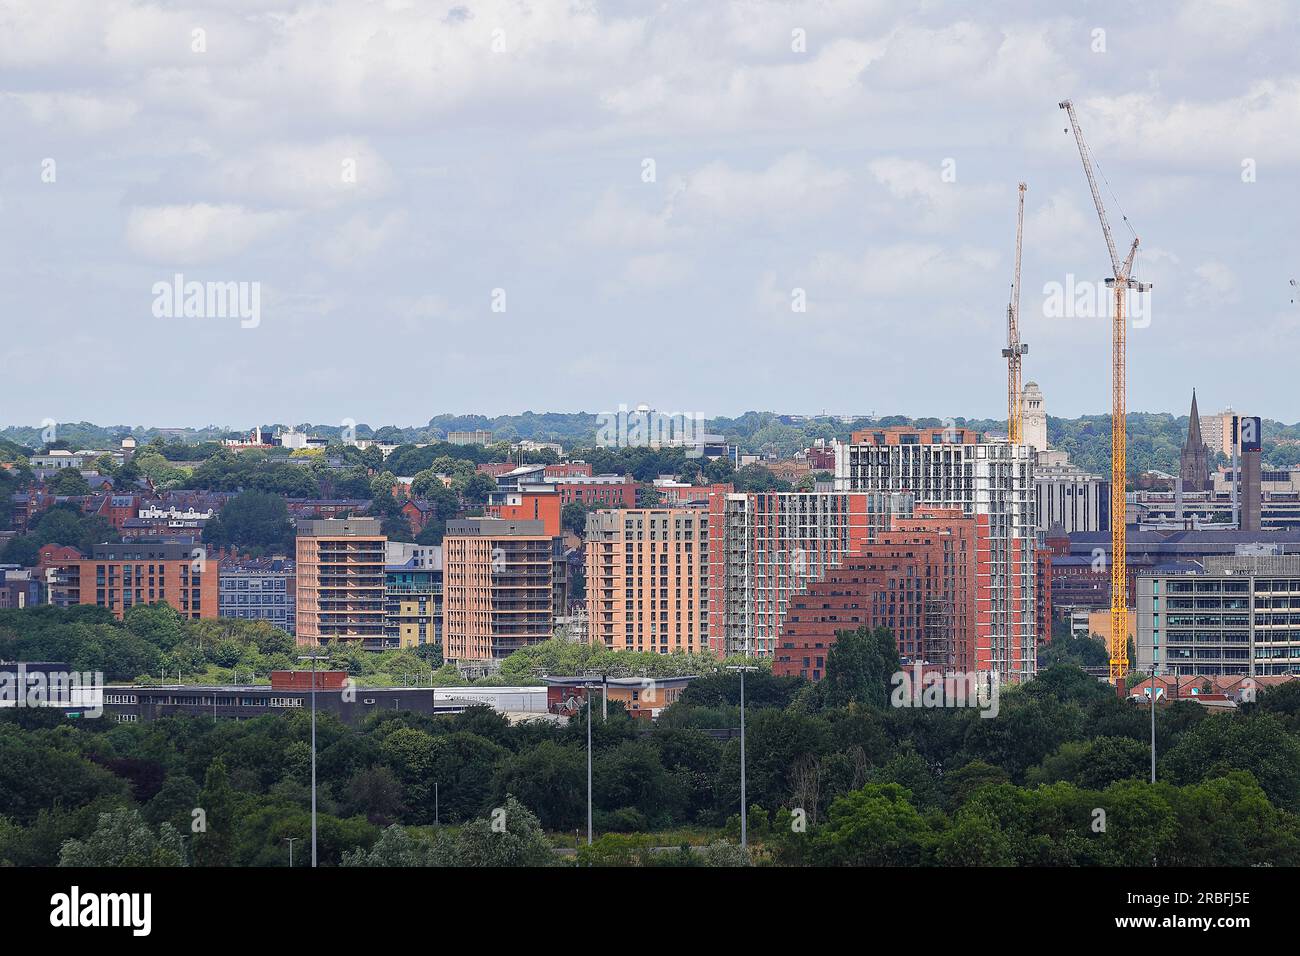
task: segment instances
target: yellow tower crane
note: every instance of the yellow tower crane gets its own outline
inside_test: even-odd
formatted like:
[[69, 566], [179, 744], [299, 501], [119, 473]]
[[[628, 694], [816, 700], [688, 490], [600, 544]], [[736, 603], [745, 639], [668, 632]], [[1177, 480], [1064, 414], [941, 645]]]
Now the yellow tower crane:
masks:
[[1022, 182], [1019, 187], [1014, 277], [1007, 313], [1008, 333], [1008, 346], [1001, 351], [1008, 362], [1008, 439], [1011, 444], [1020, 444], [1023, 440], [1023, 416], [1021, 378], [1022, 357], [1028, 350], [1028, 346], [1020, 342], [1019, 329], [1019, 314], [1021, 257], [1023, 225], [1024, 196], [1027, 186]]
[[1114, 275], [1105, 281], [1114, 291], [1112, 323], [1112, 454], [1110, 518], [1112, 527], [1111, 576], [1111, 629], [1109, 646], [1111, 683], [1120, 688], [1128, 669], [1128, 627], [1126, 545], [1126, 333], [1125, 299], [1128, 288], [1143, 293], [1151, 288], [1150, 283], [1140, 283], [1130, 277], [1139, 242], [1136, 234], [1125, 260], [1119, 259], [1094, 173], [1094, 166], [1070, 99], [1058, 104], [1068, 115], [1107, 246]]

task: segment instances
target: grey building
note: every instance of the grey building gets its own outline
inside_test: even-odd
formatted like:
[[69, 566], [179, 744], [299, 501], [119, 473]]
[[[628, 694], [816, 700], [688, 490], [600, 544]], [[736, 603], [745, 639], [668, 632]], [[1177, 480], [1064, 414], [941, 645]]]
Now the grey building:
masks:
[[1300, 674], [1300, 555], [1255, 555], [1205, 558], [1204, 562], [1162, 565], [1139, 575], [1136, 580], [1137, 670], [1150, 671], [1153, 663], [1166, 675], [1267, 675]]
[[280, 557], [231, 566], [222, 563], [219, 575], [219, 588], [218, 617], [265, 621], [292, 635], [296, 634], [296, 578], [293, 562]]
[[[122, 723], [146, 722], [165, 717], [183, 715], [207, 718], [244, 720], [267, 715], [311, 711], [311, 690], [274, 689], [266, 685], [236, 685], [214, 686], [184, 685], [160, 686], [114, 685], [103, 688], [103, 709], [106, 720]], [[460, 713], [477, 703], [450, 698], [440, 691], [426, 687], [356, 687], [354, 692], [346, 696], [338, 690], [317, 690], [316, 707], [321, 713], [331, 713], [350, 726], [360, 726], [369, 715], [385, 710], [403, 710], [425, 715]]]

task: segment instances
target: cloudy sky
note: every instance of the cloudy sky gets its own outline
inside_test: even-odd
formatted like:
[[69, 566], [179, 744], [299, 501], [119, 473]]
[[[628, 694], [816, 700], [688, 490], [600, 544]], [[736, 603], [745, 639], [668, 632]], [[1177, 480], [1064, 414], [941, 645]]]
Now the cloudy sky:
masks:
[[[1071, 96], [1097, 161], [1118, 244], [1128, 247], [1125, 213], [1143, 241], [1138, 272], [1154, 285], [1147, 321], [1130, 332], [1130, 409], [1184, 412], [1195, 385], [1205, 412], [1232, 407], [1288, 421], [1300, 420], [1300, 304], [1297, 217], [1300, 207], [1300, 30], [1286, 0], [1085, 3], [935, 2], [700, 0], [317, 0], [313, 2], [78, 0], [0, 0], [0, 425], [74, 420], [151, 425], [249, 424], [271, 421], [422, 423], [437, 412], [599, 411], [646, 401], [664, 410], [733, 414], [748, 410], [994, 417], [1005, 413], [1003, 342], [1014, 255], [1016, 182], [1027, 181], [1022, 311], [1027, 377], [1042, 384], [1050, 414], [1102, 413], [1109, 408], [1109, 327], [1103, 315], [1053, 314], [1051, 287], [1103, 280], [1109, 261], [1060, 99]], [[181, 274], [186, 282], [259, 284], [258, 321], [159, 307], [154, 286]]]

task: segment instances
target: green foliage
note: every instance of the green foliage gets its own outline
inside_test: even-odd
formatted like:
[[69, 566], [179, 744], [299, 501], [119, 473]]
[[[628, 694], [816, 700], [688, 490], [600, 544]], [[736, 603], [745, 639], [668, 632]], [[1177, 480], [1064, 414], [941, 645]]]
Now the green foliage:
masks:
[[587, 517], [590, 510], [584, 502], [574, 501], [564, 505], [562, 512], [562, 524], [565, 529], [580, 537], [585, 535]]
[[0, 562], [30, 566], [36, 563], [40, 547], [51, 544], [71, 546], [88, 555], [93, 544], [118, 540], [116, 532], [103, 517], [83, 515], [78, 507], [69, 503], [59, 503], [46, 510], [27, 534], [11, 539], [0, 554]]
[[245, 491], [230, 499], [218, 514], [204, 527], [203, 540], [211, 544], [258, 555], [269, 553], [292, 553], [294, 542], [294, 531], [284, 499], [281, 495], [260, 491]]
[[179, 834], [171, 824], [163, 822], [155, 831], [148, 826], [136, 809], [124, 807], [99, 816], [98, 825], [85, 841], [72, 839], [62, 845], [58, 865], [65, 867], [174, 867], [186, 865], [183, 846]]
[[[798, 865], [1195, 865], [1292, 864], [1300, 862], [1300, 747], [1297, 692], [1278, 687], [1232, 713], [1211, 716], [1197, 704], [1177, 703], [1156, 711], [1160, 783], [1149, 784], [1149, 715], [1067, 662], [1048, 667], [1029, 685], [1003, 688], [995, 718], [975, 708], [894, 708], [885, 693], [895, 653], [888, 632], [852, 632], [819, 686], [760, 670], [746, 674], [747, 791], [749, 834], [756, 861]], [[0, 714], [0, 863], [51, 865], [65, 844], [120, 846], [161, 842], [164, 826], [186, 835], [185, 849], [195, 865], [284, 866], [288, 840], [310, 836], [310, 721], [302, 712], [235, 722], [173, 716], [140, 725], [66, 719], [27, 709]], [[564, 846], [586, 822], [587, 715], [583, 711], [565, 725], [534, 721], [515, 725], [483, 706], [450, 717], [385, 710], [354, 730], [326, 714], [318, 715], [319, 847], [322, 865], [508, 865], [552, 862], [544, 827]], [[696, 866], [746, 863], [735, 844], [680, 849], [680, 827], [698, 844], [739, 830], [739, 676], [717, 660], [630, 655], [555, 640], [511, 659], [499, 681], [534, 680], [533, 673], [678, 668], [701, 675], [655, 723], [635, 720], [615, 705], [606, 720], [594, 706], [591, 739], [594, 823], [601, 841], [578, 859], [600, 865]], [[181, 668], [188, 679], [230, 675], [230, 668], [295, 663], [292, 638], [258, 621], [187, 621], [165, 606], [134, 608], [120, 624], [95, 607], [0, 612], [0, 656], [106, 663], [129, 675], [139, 653]], [[340, 663], [364, 681], [432, 675], [440, 682], [460, 683], [454, 667], [432, 673], [429, 657], [407, 650], [386, 655], [340, 654]], [[138, 825], [119, 815], [105, 831], [131, 836], [95, 839], [102, 816], [124, 808], [139, 813]], [[306, 865], [306, 842], [296, 844], [295, 865]], [[206, 828], [190, 829], [199, 808]]]
[[932, 838], [931, 830], [911, 802], [911, 792], [896, 784], [872, 784], [836, 800], [831, 806], [829, 820], [812, 838], [812, 861], [818, 865], [839, 866], [904, 866], [920, 864]]
[[516, 651], [503, 661], [500, 673], [508, 681], [547, 674], [605, 673], [611, 676], [677, 676], [718, 673], [726, 663], [711, 655], [678, 653], [664, 655], [651, 652], [611, 651], [600, 645], [552, 639]]
[[843, 707], [852, 703], [880, 708], [884, 707], [889, 696], [892, 675], [901, 669], [893, 634], [886, 628], [869, 629], [861, 627], [854, 631], [841, 631], [827, 654], [827, 675], [816, 687], [818, 701], [822, 707]]

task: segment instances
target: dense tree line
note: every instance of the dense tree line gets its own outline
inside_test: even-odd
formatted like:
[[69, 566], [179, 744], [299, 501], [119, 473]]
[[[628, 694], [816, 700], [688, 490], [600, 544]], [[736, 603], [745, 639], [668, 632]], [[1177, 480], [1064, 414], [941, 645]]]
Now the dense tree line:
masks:
[[[112, 682], [231, 682], [237, 675], [241, 682], [266, 682], [271, 671], [300, 668], [294, 637], [266, 622], [228, 618], [188, 620], [168, 605], [161, 603], [130, 608], [119, 623], [106, 609], [85, 605], [62, 609], [47, 605], [21, 610], [0, 610], [0, 660], [67, 662], [74, 670], [100, 672]], [[329, 665], [352, 675], [362, 684], [430, 683], [453, 684], [462, 682], [444, 669], [441, 649], [433, 645], [375, 654], [344, 646], [334, 650]]]
[[[1196, 703], [1175, 703], [1157, 711], [1160, 784], [1147, 784], [1149, 714], [1071, 665], [1053, 665], [1027, 686], [1003, 689], [996, 718], [971, 708], [890, 707], [890, 682], [899, 662], [889, 633], [861, 631], [843, 634], [828, 664], [829, 678], [816, 685], [759, 671], [746, 676], [749, 823], [757, 862], [827, 865], [1135, 865], [1300, 864], [1300, 686], [1271, 690], [1236, 713], [1212, 715]], [[69, 720], [25, 710], [0, 719], [0, 863], [104, 862], [105, 847], [134, 845], [132, 863], [174, 864], [177, 834], [196, 834], [185, 850], [191, 863], [213, 865], [285, 865], [285, 837], [307, 834], [309, 766], [307, 716], [299, 713], [235, 723], [178, 717], [137, 725]], [[514, 725], [485, 707], [433, 718], [388, 710], [353, 730], [326, 716], [318, 721], [322, 856], [325, 863], [355, 865], [545, 863], [541, 831], [563, 846], [586, 821], [586, 713], [563, 725], [533, 722]], [[597, 699], [592, 721], [595, 824], [603, 839], [579, 857], [582, 862], [680, 864], [746, 862], [722, 844], [706, 852], [651, 852], [649, 832], [673, 842], [713, 843], [737, 828], [740, 741], [717, 731], [738, 726], [739, 674], [718, 669], [697, 679], [653, 724], [633, 720], [616, 705], [603, 720]], [[155, 615], [146, 643], [166, 644], [170, 623]], [[207, 831], [193, 831], [194, 809], [204, 810]]]

